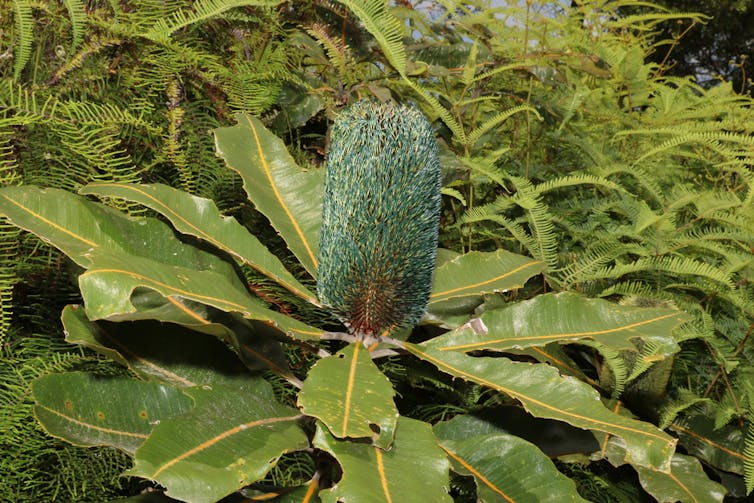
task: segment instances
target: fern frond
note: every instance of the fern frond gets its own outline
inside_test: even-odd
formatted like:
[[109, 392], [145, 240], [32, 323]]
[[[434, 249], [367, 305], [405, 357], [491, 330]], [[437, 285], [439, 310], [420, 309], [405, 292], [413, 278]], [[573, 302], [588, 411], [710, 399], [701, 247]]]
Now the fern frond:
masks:
[[552, 190], [569, 187], [584, 185], [592, 185], [620, 191], [625, 189], [618, 184], [602, 177], [586, 173], [579, 173], [548, 180], [535, 186], [535, 191], [539, 194], [543, 194]]
[[178, 174], [180, 188], [186, 192], [192, 194], [196, 194], [196, 178], [192, 172], [180, 141], [185, 111], [181, 105], [183, 97], [183, 89], [178, 79], [174, 79], [168, 86], [167, 91], [168, 103], [167, 101], [168, 109], [166, 115], [168, 120], [168, 124], [164, 139], [163, 153], [172, 163]]
[[600, 373], [600, 386], [611, 391], [611, 398], [616, 399], [622, 395], [626, 385], [629, 369], [622, 352], [614, 349], [606, 345], [593, 340], [580, 342], [583, 344], [596, 349], [602, 358]]
[[170, 17], [158, 19], [156, 23], [147, 31], [142, 35], [146, 38], [159, 42], [167, 41], [172, 35], [176, 31], [187, 26], [198, 23], [217, 16], [228, 10], [236, 7], [251, 6], [273, 7], [279, 4], [283, 0], [200, 0], [195, 3], [190, 11], [183, 9], [173, 13]]
[[463, 144], [465, 145], [472, 146], [485, 134], [502, 123], [515, 114], [523, 112], [529, 112], [536, 116], [539, 121], [543, 120], [538, 111], [529, 105], [519, 105], [499, 113], [487, 120], [468, 134]]
[[354, 84], [353, 71], [354, 60], [349, 47], [340, 38], [334, 37], [329, 33], [326, 26], [319, 24], [314, 24], [306, 29], [306, 32], [314, 38], [320, 46], [324, 49], [331, 64], [337, 71], [339, 80], [350, 85]]
[[534, 257], [536, 250], [536, 242], [527, 232], [522, 225], [502, 215], [497, 214], [492, 208], [492, 206], [478, 206], [465, 212], [458, 222], [467, 225], [482, 222], [492, 222], [499, 225], [509, 232], [516, 241]]
[[668, 273], [673, 277], [680, 275], [707, 279], [732, 290], [734, 286], [730, 275], [721, 269], [688, 257], [676, 257], [665, 256], [654, 258], [650, 257], [638, 259], [630, 263], [620, 264], [599, 269], [590, 274], [583, 274], [582, 281], [591, 281], [603, 279], [616, 279], [630, 274], [663, 272]]
[[677, 396], [673, 399], [662, 406], [659, 415], [659, 427], [663, 429], [667, 428], [676, 421], [680, 413], [686, 411], [695, 412], [699, 412], [703, 406], [713, 403], [712, 399], [701, 397], [692, 391], [686, 388], [680, 388], [676, 390]]
[[49, 96], [41, 103], [38, 102], [38, 97], [37, 93], [9, 81], [6, 86], [0, 86], [0, 107], [7, 109], [13, 113], [13, 120], [18, 125], [27, 125], [39, 121], [45, 120], [50, 116], [54, 115], [59, 102], [54, 96]]
[[537, 246], [533, 256], [551, 266], [557, 264], [558, 237], [555, 232], [554, 217], [540, 195], [536, 192], [536, 188], [526, 179], [517, 177], [509, 177], [518, 190], [510, 199], [529, 214], [529, 226], [531, 230], [531, 235]]
[[632, 382], [658, 362], [665, 359], [665, 355], [661, 354], [659, 345], [654, 341], [650, 339], [646, 339], [642, 341], [639, 353], [635, 358], [630, 373], [625, 380], [628, 382]]
[[658, 182], [657, 177], [653, 176], [643, 168], [637, 165], [629, 166], [618, 163], [610, 163], [598, 168], [597, 173], [603, 177], [607, 178], [615, 175], [626, 176], [630, 177], [636, 180], [643, 189], [651, 196], [654, 201], [663, 201], [664, 197], [664, 192]]
[[72, 25], [72, 35], [71, 50], [75, 50], [80, 45], [83, 40], [87, 25], [87, 18], [85, 5], [83, 0], [62, 0], [68, 12], [70, 21]]
[[610, 20], [606, 21], [605, 25], [612, 28], [622, 29], [629, 25], [632, 29], [646, 30], [650, 30], [662, 22], [676, 20], [692, 20], [701, 24], [706, 19], [710, 19], [710, 17], [703, 14], [695, 13], [656, 12], [641, 14], [621, 16], [619, 20]]
[[[11, 318], [14, 305], [13, 300], [13, 288], [18, 279], [16, 272], [19, 250], [19, 240], [20, 230], [15, 226], [11, 225], [3, 219], [0, 223], [0, 349], [4, 346], [11, 327]], [[0, 121], [0, 187], [18, 184], [22, 180], [18, 173], [15, 152], [10, 141], [11, 131], [2, 129], [4, 125]]]
[[459, 143], [464, 144], [468, 142], [467, 137], [462, 127], [456, 119], [440, 102], [436, 97], [431, 94], [429, 90], [410, 79], [406, 78], [402, 81], [408, 85], [418, 94], [422, 97], [429, 106], [432, 113], [426, 115], [431, 116], [440, 117], [445, 125], [449, 128], [455, 138]]
[[31, 47], [32, 49], [34, 23], [32, 15], [32, 8], [29, 0], [13, 0], [15, 28], [16, 46], [14, 52], [14, 80], [18, 81], [21, 73], [31, 57]]
[[[647, 253], [641, 246], [628, 243], [623, 243], [617, 240], [612, 242], [605, 241], [601, 241], [575, 255], [574, 259], [564, 267], [558, 271], [557, 277], [564, 288], [571, 288], [575, 285], [584, 282], [584, 277], [615, 262], [620, 257], [632, 254], [644, 255]], [[638, 284], [631, 288], [636, 288], [642, 284]], [[611, 295], [608, 293], [604, 293], [600, 295]]]
[[406, 52], [403, 43], [403, 28], [400, 21], [391, 12], [388, 0], [337, 0], [355, 14], [379, 44], [388, 61], [399, 74], [405, 77], [406, 73]]
[[749, 422], [745, 439], [743, 454], [744, 456], [744, 478], [746, 486], [746, 493], [749, 494], [754, 490], [754, 420], [751, 419], [754, 417], [754, 410], [750, 410]]

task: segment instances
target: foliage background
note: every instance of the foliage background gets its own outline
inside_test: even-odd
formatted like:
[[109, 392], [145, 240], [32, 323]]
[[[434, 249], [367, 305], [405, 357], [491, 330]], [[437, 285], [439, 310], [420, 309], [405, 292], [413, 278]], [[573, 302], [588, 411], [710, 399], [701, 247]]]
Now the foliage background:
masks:
[[[305, 1], [249, 7], [233, 1], [43, 2], [0, 0], [0, 184], [40, 184], [74, 190], [91, 181], [160, 182], [212, 199], [285, 257], [286, 251], [262, 216], [244, 199], [239, 180], [216, 158], [209, 130], [229, 122], [239, 109], [263, 117], [302, 165], [320, 166], [326, 153], [328, 125], [337, 109], [363, 95], [417, 103], [433, 122], [442, 141], [445, 175], [442, 246], [458, 251], [508, 249], [546, 261], [550, 270], [518, 296], [531, 296], [543, 291], [575, 291], [632, 305], [674, 305], [696, 317], [679, 336], [682, 352], [653, 367], [653, 347], [644, 348], [640, 362], [584, 348], [569, 355], [605, 395], [678, 435], [686, 451], [704, 461], [710, 475], [723, 481], [734, 496], [745, 496], [744, 471], [753, 471], [754, 435], [749, 433], [752, 407], [752, 251], [753, 247], [751, 97], [740, 92], [747, 84], [740, 65], [715, 70], [735, 83], [697, 86], [681, 63], [671, 68], [667, 54], [685, 61], [697, 49], [671, 37], [692, 24], [688, 37], [716, 26], [700, 15], [672, 12], [629, 1], [575, 1], [569, 8], [557, 3], [522, 2], [493, 9], [485, 2], [396, 2], [393, 12], [400, 19], [409, 61], [405, 80], [393, 70], [391, 54], [384, 52], [342, 2]], [[46, 436], [32, 420], [28, 386], [33, 377], [63, 369], [123, 371], [58, 341], [60, 307], [76, 299], [74, 266], [38, 240], [5, 225], [0, 228], [0, 339], [3, 353], [0, 424], [2, 452], [0, 491], [14, 501], [99, 501], [140, 491], [138, 482], [117, 478], [128, 461], [115, 450], [74, 448]], [[560, 468], [578, 481], [585, 498], [619, 502], [625, 489], [635, 498], [647, 498], [636, 480], [623, 486], [622, 473], [606, 463], [562, 464]], [[406, 404], [417, 416], [440, 418], [454, 407], [478, 407], [464, 398], [443, 396], [441, 383], [422, 383], [404, 394], [428, 387], [435, 401]], [[255, 287], [281, 310], [296, 303], [269, 284]], [[738, 2], [738, 12], [751, 12], [747, 2]], [[283, 469], [272, 477], [294, 477]], [[115, 202], [128, 212], [144, 211]]]

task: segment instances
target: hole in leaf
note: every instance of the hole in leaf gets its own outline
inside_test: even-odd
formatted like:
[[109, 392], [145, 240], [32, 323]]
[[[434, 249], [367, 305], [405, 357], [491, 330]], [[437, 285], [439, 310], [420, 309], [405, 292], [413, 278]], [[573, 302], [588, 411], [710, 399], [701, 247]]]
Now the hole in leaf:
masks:
[[376, 435], [379, 435], [381, 433], [381, 429], [379, 425], [372, 423], [371, 424], [370, 422], [369, 427]]

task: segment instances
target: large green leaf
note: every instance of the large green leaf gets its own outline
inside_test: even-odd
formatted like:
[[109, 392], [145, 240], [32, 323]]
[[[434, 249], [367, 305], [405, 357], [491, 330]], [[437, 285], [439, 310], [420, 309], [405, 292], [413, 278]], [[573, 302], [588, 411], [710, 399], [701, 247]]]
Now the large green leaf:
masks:
[[343, 472], [342, 477], [332, 488], [319, 492], [323, 502], [340, 503], [382, 502], [389, 503], [439, 503], [452, 501], [445, 489], [449, 484], [449, 463], [444, 453], [439, 447], [430, 426], [426, 423], [400, 416], [397, 425], [394, 443], [390, 450], [384, 452], [381, 448], [369, 444], [339, 440], [330, 434], [326, 428], [318, 426], [313, 442], [315, 447], [330, 453], [338, 460]]
[[743, 454], [745, 446], [745, 430], [734, 423], [718, 428], [712, 415], [700, 414], [679, 417], [670, 428], [679, 436], [679, 443], [690, 454], [721, 470], [740, 474], [744, 473], [745, 454]]
[[226, 312], [237, 312], [245, 317], [261, 321], [293, 337], [304, 339], [317, 339], [323, 331], [309, 326], [292, 318], [266, 308], [261, 301], [251, 296], [235, 274], [223, 274], [211, 270], [199, 271], [177, 266], [168, 265], [145, 258], [112, 253], [103, 256], [97, 255], [87, 271], [79, 276], [79, 284], [89, 318], [93, 320], [104, 319], [128, 320], [127, 314], [139, 312], [132, 301], [133, 293], [141, 288], [151, 289], [172, 300], [177, 307], [191, 313], [190, 309], [180, 302], [182, 298], [211, 306]]
[[233, 218], [222, 215], [212, 200], [200, 198], [162, 184], [146, 185], [107, 183], [98, 183], [86, 186], [80, 192], [84, 194], [121, 198], [140, 203], [160, 213], [167, 218], [179, 232], [195, 236], [230, 254], [297, 295], [312, 303], [317, 304], [316, 297], [287, 270], [276, 256], [271, 253], [261, 242]]
[[[640, 466], [636, 467], [642, 487], [660, 503], [672, 503], [679, 502], [683, 503], [722, 502], [726, 492], [725, 488], [708, 477], [697, 458], [675, 453], [672, 458], [670, 471], [662, 472]], [[608, 460], [612, 465], [617, 467], [623, 465], [626, 461], [625, 445], [619, 438], [611, 437], [602, 442], [603, 446], [600, 455]]]
[[473, 251], [456, 257], [441, 264], [435, 272], [433, 287], [430, 297], [430, 306], [451, 299], [473, 297], [479, 297], [486, 293], [504, 292], [522, 287], [527, 280], [545, 269], [545, 264], [538, 260], [506, 251], [501, 249], [494, 252], [481, 252]]
[[32, 393], [36, 403], [34, 411], [36, 417], [48, 433], [76, 445], [87, 446], [108, 445], [133, 453], [148, 437], [155, 424], [169, 417], [184, 413], [192, 407], [192, 400], [178, 389], [166, 384], [145, 382], [127, 378], [106, 378], [80, 372], [50, 374], [36, 379], [32, 384]]
[[372, 361], [366, 348], [361, 343], [353, 343], [336, 354], [318, 361], [309, 372], [298, 399], [299, 405], [304, 413], [316, 417], [326, 424], [333, 435], [339, 438], [375, 437], [375, 443], [385, 449], [392, 441], [398, 414], [393, 398], [394, 393], [391, 383], [379, 370]]
[[246, 385], [239, 387], [208, 385], [185, 389], [186, 393], [195, 400], [195, 407], [189, 413], [161, 421], [154, 429], [149, 437], [136, 452], [134, 467], [127, 474], [153, 479], [167, 488], [167, 495], [174, 498], [199, 503], [212, 503], [248, 484], [263, 477], [283, 453], [306, 448], [308, 443], [307, 437], [298, 425], [299, 413], [294, 409], [278, 404], [268, 383], [260, 379], [249, 379]]
[[151, 218], [132, 218], [101, 204], [90, 201], [83, 197], [58, 189], [43, 189], [32, 186], [13, 186], [0, 189], [0, 214], [6, 215], [15, 225], [31, 232], [58, 248], [82, 267], [89, 267], [94, 252], [101, 254], [111, 252], [151, 258], [170, 265], [180, 265], [201, 270], [211, 269], [223, 274], [230, 274], [233, 266], [214, 255], [183, 243], [176, 238], [172, 229], [161, 221]]
[[467, 415], [461, 415], [449, 421], [437, 424], [434, 428], [435, 433], [440, 440], [440, 446], [449, 456], [458, 472], [474, 476], [478, 489], [478, 497], [487, 502], [550, 502], [554, 503], [567, 502], [586, 502], [579, 495], [573, 481], [558, 471], [552, 461], [539, 449], [531, 443], [497, 428], [489, 423]]
[[624, 417], [614, 413], [603, 406], [597, 393], [593, 388], [574, 378], [560, 375], [558, 371], [548, 365], [513, 362], [506, 358], [472, 357], [453, 351], [439, 351], [406, 342], [405, 348], [414, 355], [431, 363], [444, 372], [504, 393], [516, 399], [532, 414], [539, 417], [561, 420], [580, 428], [599, 431], [618, 436], [625, 440], [628, 454], [632, 464], [668, 471], [676, 440], [650, 424]]
[[[103, 322], [95, 323], [88, 320], [82, 309], [67, 305], [61, 317], [66, 334], [66, 341], [83, 345], [125, 366], [142, 378], [149, 380], [157, 380], [180, 387], [188, 387], [196, 385], [242, 381], [249, 378], [249, 371], [226, 345], [215, 337], [176, 325], [150, 321], [125, 322], [115, 323]], [[285, 376], [290, 375], [280, 348], [271, 347], [264, 352], [266, 366]]]
[[670, 473], [664, 473], [641, 467], [637, 468], [641, 484], [647, 492], [651, 494], [659, 503], [693, 503], [722, 502], [726, 493], [726, 489], [718, 483], [710, 480], [698, 459], [680, 454], [675, 454], [672, 460]]
[[107, 318], [120, 320], [141, 319], [145, 316], [144, 307], [135, 302], [141, 295], [139, 289], [144, 287], [160, 292], [174, 308], [162, 305], [158, 320], [204, 325], [210, 322], [181, 300], [188, 299], [226, 311], [236, 311], [272, 326], [292, 337], [307, 340], [317, 339], [323, 332], [270, 309], [249, 294], [231, 264], [215, 255], [179, 241], [169, 226], [155, 218], [131, 218], [107, 207], [66, 191], [25, 186], [0, 188], [0, 209], [14, 224], [31, 232], [60, 249], [83, 267], [92, 269], [79, 278], [89, 317], [93, 319]]
[[527, 301], [520, 302], [506, 308], [485, 311], [480, 317], [487, 330], [486, 334], [463, 327], [433, 339], [427, 346], [442, 351], [470, 351], [486, 349], [496, 350], [517, 349], [535, 346], [541, 346], [554, 342], [573, 342], [582, 339], [592, 339], [615, 350], [636, 350], [630, 339], [639, 338], [651, 341], [663, 349], [666, 356], [677, 351], [678, 347], [671, 334], [676, 326], [690, 318], [686, 313], [675, 310], [622, 306], [599, 299], [588, 299], [572, 293], [565, 292], [557, 294], [544, 294]]
[[313, 277], [316, 273], [319, 232], [321, 225], [323, 189], [323, 174], [321, 170], [303, 171], [295, 162], [287, 150], [284, 142], [264, 127], [259, 119], [240, 112], [236, 115], [237, 125], [214, 130], [217, 153], [225, 160], [229, 167], [238, 172], [243, 180], [245, 190], [257, 209], [267, 217], [286, 242], [289, 248]]

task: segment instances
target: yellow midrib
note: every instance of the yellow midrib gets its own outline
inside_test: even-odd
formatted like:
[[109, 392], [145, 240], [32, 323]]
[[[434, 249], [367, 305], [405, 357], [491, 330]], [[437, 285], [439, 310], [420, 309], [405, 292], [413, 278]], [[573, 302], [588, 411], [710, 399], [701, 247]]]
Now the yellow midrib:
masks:
[[313, 265], [316, 269], [318, 263], [315, 255], [308, 242], [306, 237], [294, 216], [283, 199], [281, 194], [278, 189], [272, 174], [261, 144], [261, 141], [254, 125], [247, 115], [246, 119], [254, 137], [263, 171], [264, 171], [274, 195], [280, 205], [283, 209], [306, 250], [307, 254]]

